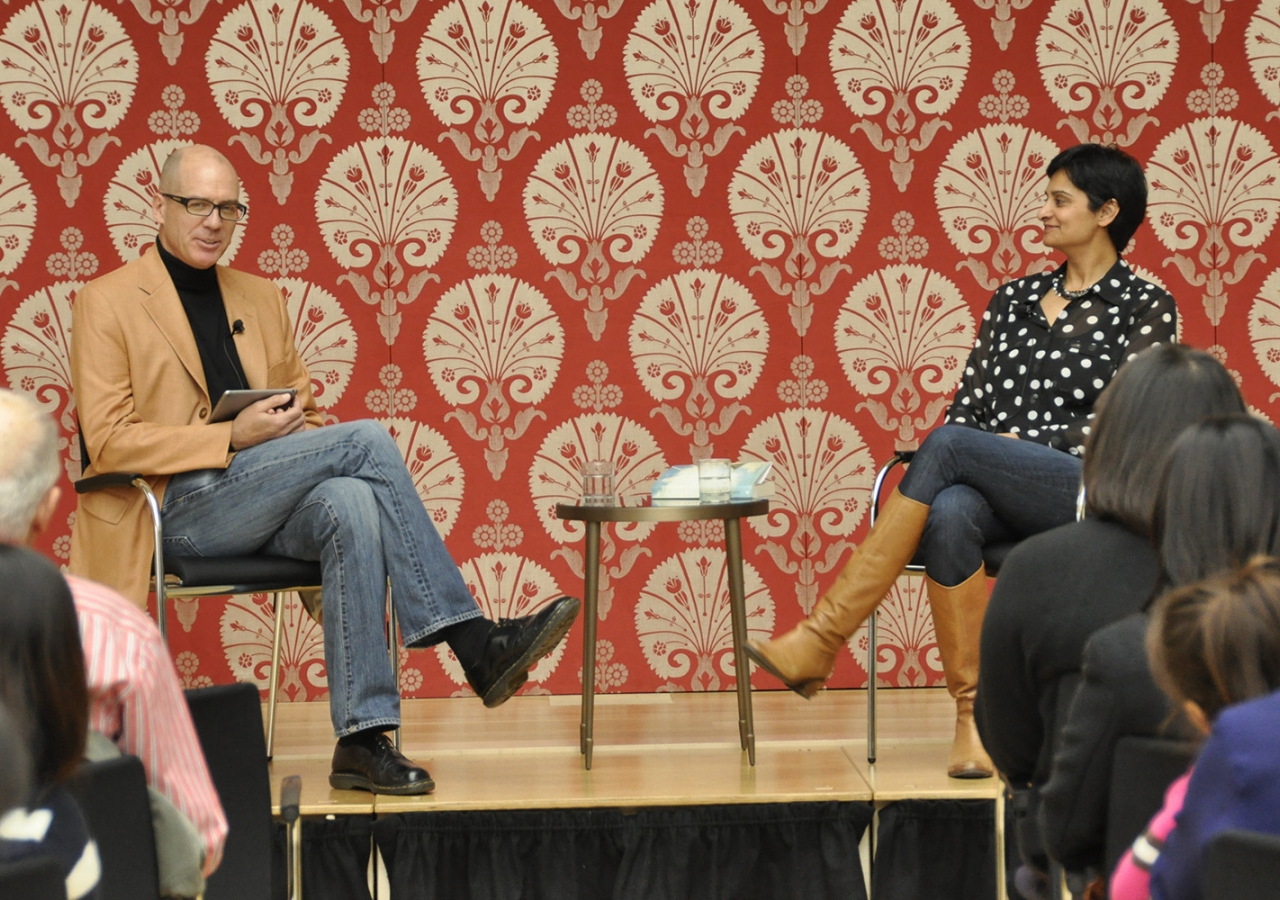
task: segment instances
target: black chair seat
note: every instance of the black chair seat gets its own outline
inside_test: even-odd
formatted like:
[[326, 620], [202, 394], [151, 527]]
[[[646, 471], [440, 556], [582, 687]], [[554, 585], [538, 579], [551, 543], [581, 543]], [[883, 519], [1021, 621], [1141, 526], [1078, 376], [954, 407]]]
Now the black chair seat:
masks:
[[263, 555], [196, 557], [164, 557], [165, 576], [176, 576], [181, 587], [194, 587], [230, 585], [241, 589], [228, 593], [270, 592], [287, 589], [319, 585], [321, 581], [321, 568], [319, 562], [300, 560], [288, 557]]

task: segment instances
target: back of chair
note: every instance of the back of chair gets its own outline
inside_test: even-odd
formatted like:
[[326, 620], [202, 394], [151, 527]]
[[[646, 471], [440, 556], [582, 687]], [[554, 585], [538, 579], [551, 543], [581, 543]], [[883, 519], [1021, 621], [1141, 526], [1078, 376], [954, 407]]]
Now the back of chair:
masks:
[[1145, 829], [1150, 820], [1163, 804], [1164, 793], [1172, 782], [1186, 771], [1195, 757], [1198, 748], [1196, 743], [1156, 738], [1125, 736], [1118, 741], [1114, 752], [1109, 801], [1106, 841], [1106, 866], [1108, 874], [1113, 871], [1121, 856]]
[[271, 880], [271, 799], [268, 767], [258, 687], [244, 682], [188, 691], [186, 695], [201, 745], [229, 825], [229, 833], [221, 865], [208, 880], [204, 900], [269, 900]]
[[1213, 838], [1206, 853], [1205, 874], [1205, 900], [1272, 900], [1280, 891], [1280, 835], [1233, 830], [1220, 833]]
[[155, 840], [145, 771], [138, 757], [124, 756], [116, 758], [82, 764], [68, 786], [80, 807], [97, 845], [102, 864], [100, 887], [102, 900], [142, 900], [159, 897], [159, 882]]
[[10, 862], [0, 863], [0, 896], [9, 900], [66, 900], [67, 893], [65, 880], [57, 861], [49, 857], [40, 857]]

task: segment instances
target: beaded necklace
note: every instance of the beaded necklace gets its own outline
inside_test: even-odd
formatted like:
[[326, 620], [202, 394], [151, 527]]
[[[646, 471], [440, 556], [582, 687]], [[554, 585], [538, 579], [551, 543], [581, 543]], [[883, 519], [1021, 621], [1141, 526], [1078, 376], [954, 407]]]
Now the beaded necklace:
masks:
[[1096, 283], [1079, 290], [1072, 291], [1065, 289], [1064, 283], [1065, 279], [1065, 272], [1060, 272], [1054, 279], [1052, 286], [1056, 293], [1069, 301], [1073, 301], [1083, 297], [1091, 292]]

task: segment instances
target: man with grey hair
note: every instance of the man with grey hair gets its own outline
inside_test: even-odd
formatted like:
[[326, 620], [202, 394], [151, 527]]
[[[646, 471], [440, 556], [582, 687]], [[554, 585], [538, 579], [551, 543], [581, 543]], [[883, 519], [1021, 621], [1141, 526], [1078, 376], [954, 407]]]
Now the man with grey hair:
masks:
[[[406, 648], [448, 643], [475, 692], [489, 708], [503, 703], [526, 683], [529, 670], [566, 636], [581, 604], [573, 597], [547, 598], [532, 615], [495, 622], [485, 618], [417, 493], [400, 450], [383, 426], [367, 419], [322, 427], [308, 372], [296, 350], [290, 315], [280, 290], [267, 280], [218, 264], [245, 214], [238, 174], [225, 156], [210, 146], [183, 147], [167, 160], [151, 204], [159, 235], [140, 258], [80, 289], [75, 303], [71, 353], [72, 380], [90, 475], [112, 471], [143, 473], [160, 503], [166, 554], [190, 557], [266, 553], [321, 562], [325, 659], [331, 720], [337, 741], [330, 778], [331, 787], [404, 795], [428, 793], [435, 787], [427, 771], [402, 755], [384, 734], [400, 724], [400, 693], [388, 657], [385, 628], [388, 583]], [[71, 570], [112, 585], [140, 604], [145, 601], [151, 557], [151, 523], [139, 491], [109, 489], [80, 495], [71, 548]], [[226, 421], [212, 422], [215, 404], [228, 390], [249, 388], [274, 392]]]
[[[228, 826], [207, 767], [174, 666], [158, 629], [145, 613], [112, 589], [69, 574], [66, 578], [76, 606], [85, 658], [90, 701], [90, 755], [103, 755], [101, 747], [114, 745], [113, 751], [140, 757], [153, 793], [152, 801], [162, 888], [167, 896], [199, 896], [205, 879], [219, 864]], [[55, 424], [29, 396], [0, 388], [0, 543], [31, 546], [48, 527], [61, 497], [60, 479], [62, 468]]]

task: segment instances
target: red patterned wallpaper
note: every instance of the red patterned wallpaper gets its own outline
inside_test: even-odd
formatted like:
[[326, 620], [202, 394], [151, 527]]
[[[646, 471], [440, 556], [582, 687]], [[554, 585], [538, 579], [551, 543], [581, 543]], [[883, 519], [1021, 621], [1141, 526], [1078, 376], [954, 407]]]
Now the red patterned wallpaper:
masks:
[[[154, 233], [148, 206], [160, 163], [175, 146], [198, 140], [223, 149], [239, 169], [251, 212], [224, 261], [277, 280], [287, 297], [322, 409], [331, 421], [376, 417], [401, 445], [422, 498], [489, 615], [517, 614], [555, 592], [581, 592], [583, 528], [553, 519], [553, 504], [576, 498], [580, 461], [612, 457], [622, 492], [639, 495], [664, 467], [710, 456], [771, 459], [778, 489], [773, 513], [746, 526], [749, 629], [762, 636], [797, 621], [863, 533], [875, 464], [939, 423], [984, 305], [996, 284], [1047, 265], [1035, 220], [1047, 159], [1083, 140], [1115, 141], [1146, 162], [1153, 202], [1128, 258], [1179, 298], [1185, 341], [1214, 349], [1264, 415], [1280, 395], [1280, 160], [1280, 0], [324, 0], [3, 0], [0, 9], [0, 306], [6, 382], [35, 397], [62, 423], [68, 476], [80, 471], [67, 364], [69, 313], [81, 284], [135, 256]], [[606, 691], [723, 690], [732, 686], [731, 634], [718, 526], [624, 526], [606, 532], [598, 684]], [[180, 603], [171, 643], [188, 685], [265, 677], [271, 619], [259, 596]], [[920, 583], [904, 577], [885, 609], [882, 678], [895, 685], [937, 684], [942, 677]], [[326, 690], [320, 634], [291, 598], [284, 685], [290, 699], [318, 699]], [[403, 688], [414, 697], [467, 692], [459, 667], [445, 651], [407, 652]], [[527, 691], [573, 693], [581, 687], [578, 630], [564, 648], [535, 668]], [[73, 501], [68, 497], [44, 548], [65, 560]], [[841, 659], [833, 686], [864, 684], [861, 651]]]

